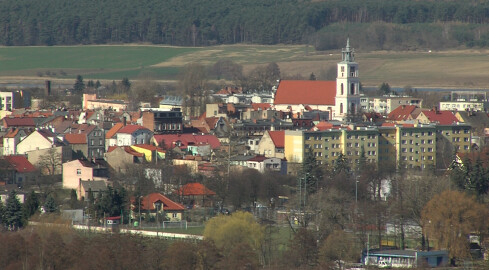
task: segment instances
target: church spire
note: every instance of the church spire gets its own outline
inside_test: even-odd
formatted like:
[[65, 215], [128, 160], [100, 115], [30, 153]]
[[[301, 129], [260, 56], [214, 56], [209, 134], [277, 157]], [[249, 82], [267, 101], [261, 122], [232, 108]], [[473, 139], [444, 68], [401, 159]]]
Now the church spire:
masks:
[[354, 62], [354, 50], [350, 49], [349, 38], [347, 38], [347, 41], [346, 48], [342, 50], [342, 60], [345, 62]]

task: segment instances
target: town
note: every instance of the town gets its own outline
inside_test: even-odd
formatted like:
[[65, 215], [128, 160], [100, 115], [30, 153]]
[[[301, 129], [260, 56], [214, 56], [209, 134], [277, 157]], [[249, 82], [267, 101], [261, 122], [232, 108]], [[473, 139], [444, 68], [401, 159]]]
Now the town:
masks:
[[[489, 124], [487, 91], [452, 91], [450, 96], [428, 104], [415, 89], [393, 90], [386, 82], [373, 91], [367, 91], [361, 84], [361, 71], [355, 57], [355, 51], [348, 38], [335, 67], [335, 80], [317, 80], [313, 73], [309, 79], [282, 79], [277, 65], [272, 63], [262, 72], [269, 77], [262, 80], [256, 78], [252, 92], [234, 84], [211, 90], [203, 88], [195, 71], [178, 85], [181, 94], [151, 95], [147, 101], [114, 98], [106, 93], [111, 86], [118, 95], [131, 89], [131, 82], [125, 77], [119, 84], [105, 85], [78, 76], [71, 89], [53, 90], [49, 79], [39, 91], [5, 89], [0, 92], [1, 141], [0, 174], [0, 219], [5, 231], [17, 231], [27, 227], [47, 224], [109, 234], [136, 233], [161, 238], [183, 239], [173, 256], [181, 261], [164, 262], [172, 269], [212, 269], [220, 263], [222, 268], [257, 269], [261, 267], [295, 269], [358, 269], [369, 266], [392, 268], [441, 267], [486, 259], [484, 237], [489, 233], [487, 199], [489, 180], [487, 143]], [[215, 255], [202, 255], [210, 268], [199, 268], [194, 264], [181, 268], [175, 266], [190, 258], [199, 262], [195, 255], [202, 250], [213, 250]], [[213, 248], [197, 246], [205, 240], [213, 240]], [[287, 230], [291, 235], [278, 240], [278, 232]], [[6, 235], [0, 238], [9, 243], [14, 241]]]

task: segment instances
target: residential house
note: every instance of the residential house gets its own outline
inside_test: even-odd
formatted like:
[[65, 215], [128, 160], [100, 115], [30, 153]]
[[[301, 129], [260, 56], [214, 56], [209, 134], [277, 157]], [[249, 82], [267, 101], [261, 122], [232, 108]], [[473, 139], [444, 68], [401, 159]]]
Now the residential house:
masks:
[[267, 131], [262, 137], [258, 145], [257, 154], [263, 155], [267, 157], [275, 157], [281, 159], [285, 158], [284, 147], [285, 131], [281, 130], [282, 131]]
[[[183, 214], [185, 209], [182, 205], [171, 200], [167, 197], [159, 193], [152, 193], [142, 197], [139, 202], [134, 198], [131, 199], [132, 209], [134, 210], [137, 206], [137, 204], [140, 204], [140, 209], [141, 213], [150, 214], [148, 215], [155, 216], [158, 214], [158, 216], [163, 216], [161, 220], [165, 219], [171, 221], [181, 221], [183, 218]], [[134, 217], [136, 213], [132, 212], [132, 217]]]
[[177, 189], [174, 193], [180, 197], [183, 204], [192, 208], [196, 206], [201, 207], [212, 207], [214, 199], [213, 199], [217, 194], [203, 185], [203, 184], [195, 182], [196, 183], [188, 183], [184, 185]]
[[129, 103], [129, 102], [121, 100], [98, 99], [96, 94], [83, 94], [83, 96], [82, 105], [84, 110], [92, 110], [96, 109], [103, 110], [109, 110], [122, 111], [127, 110]]
[[81, 125], [85, 128], [80, 128], [74, 133], [67, 133], [64, 137], [65, 141], [69, 143], [74, 153], [77, 153], [77, 158], [99, 159], [104, 157], [105, 149], [105, 137], [103, 129], [99, 128], [98, 126], [92, 125]]
[[103, 192], [108, 189], [107, 188], [107, 182], [103, 180], [83, 180], [79, 179], [79, 184], [77, 190], [76, 188], [77, 194], [77, 199], [81, 201], [87, 201], [90, 196], [89, 194], [91, 191], [93, 198], [97, 198], [99, 193]]
[[206, 143], [210, 145], [213, 151], [221, 146], [219, 139], [214, 135], [185, 134], [167, 134], [165, 135], [155, 135], [152, 139], [150, 143], [164, 149], [172, 149], [176, 147], [185, 148], [190, 145], [197, 145]]
[[460, 122], [459, 121], [451, 111], [441, 111], [436, 108], [431, 109], [433, 110], [426, 111], [422, 111], [418, 116], [416, 119], [420, 123], [424, 124], [435, 123], [441, 125], [451, 125], [454, 123]]
[[144, 154], [136, 151], [130, 146], [110, 146], [105, 154], [106, 160], [109, 165], [113, 169], [118, 172], [125, 172], [131, 165], [143, 163], [144, 159]]
[[139, 144], [149, 144], [150, 140], [153, 136], [153, 132], [145, 127], [137, 125], [126, 125], [117, 131], [116, 136], [116, 146], [127, 146]]
[[79, 188], [80, 180], [103, 181], [107, 181], [109, 176], [108, 169], [109, 167], [107, 162], [101, 159], [95, 160], [83, 160], [79, 159], [63, 163], [63, 188], [66, 189], [75, 189], [75, 190]]
[[402, 105], [391, 111], [387, 116], [386, 120], [390, 122], [402, 123], [407, 121], [411, 121], [417, 118], [421, 111], [417, 106], [413, 105]]
[[10, 165], [14, 170], [13, 183], [21, 186], [27, 183], [32, 183], [35, 181], [37, 169], [29, 162], [25, 156], [20, 155], [13, 155], [11, 156], [4, 156], [3, 159], [10, 164]]
[[58, 136], [48, 129], [42, 129], [34, 131], [28, 135], [22, 140], [17, 144], [17, 149], [16, 154], [25, 154], [30, 151], [46, 149], [51, 148], [56, 146], [65, 145], [62, 140], [59, 139]]
[[17, 154], [17, 144], [27, 136], [30, 132], [30, 131], [26, 129], [12, 128], [7, 131], [7, 132], [3, 137], [3, 155], [13, 155]]
[[117, 144], [117, 135], [116, 137], [117, 132], [125, 126], [124, 123], [116, 123], [113, 127], [108, 130], [105, 135], [105, 141], [106, 151], [109, 147], [113, 146], [116, 146]]
[[135, 151], [144, 155], [146, 163], [147, 162], [157, 162], [157, 160], [163, 160], [165, 157], [165, 151], [155, 146], [147, 144], [140, 144], [136, 145], [129, 146], [131, 147], [133, 151]]
[[4, 131], [10, 128], [34, 128], [38, 125], [33, 117], [17, 117], [7, 116], [2, 119]]
[[262, 173], [266, 172], [267, 171], [273, 171], [278, 172], [282, 174], [287, 174], [287, 163], [285, 159], [283, 159], [272, 157], [267, 157], [259, 155], [247, 160], [247, 167], [250, 168], [255, 169]]

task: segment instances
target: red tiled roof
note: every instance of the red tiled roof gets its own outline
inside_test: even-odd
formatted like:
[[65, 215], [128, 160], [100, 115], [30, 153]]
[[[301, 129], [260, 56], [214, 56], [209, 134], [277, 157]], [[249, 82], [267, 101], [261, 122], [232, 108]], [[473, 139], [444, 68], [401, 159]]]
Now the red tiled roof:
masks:
[[73, 144], [86, 144], [87, 142], [87, 138], [86, 134], [73, 134], [67, 133], [69, 134], [65, 134], [65, 139], [68, 143]]
[[[154, 135], [154, 140], [158, 143], [160, 147], [164, 147], [167, 149], [175, 147], [175, 143], [180, 140], [182, 146], [186, 146], [194, 144], [205, 143], [209, 143], [213, 149], [220, 147], [220, 143], [217, 137], [213, 135], [205, 135], [183, 134], [165, 134], [161, 135]], [[165, 141], [165, 146], [161, 145], [162, 141]]]
[[36, 168], [29, 162], [25, 156], [20, 155], [17, 155], [13, 156], [6, 156], [3, 158], [15, 168], [17, 172], [22, 173], [36, 172]]
[[15, 126], [27, 126], [34, 127], [35, 125], [34, 119], [30, 117], [18, 117], [12, 118], [8, 117], [4, 117], [4, 124], [6, 127]]
[[109, 139], [113, 137], [118, 131], [124, 127], [124, 124], [122, 123], [116, 123], [106, 134], [106, 139]]
[[267, 159], [269, 159], [269, 158], [262, 155], [258, 155], [252, 158], [248, 159], [248, 161], [257, 162], [262, 162]]
[[268, 131], [269, 134], [276, 148], [284, 148], [285, 135], [285, 131], [283, 130], [279, 131]]
[[323, 121], [321, 121], [316, 125], [309, 130], [318, 131], [322, 131], [326, 130], [331, 129], [333, 128], [333, 124], [329, 122]]
[[255, 103], [251, 104], [251, 105], [254, 111], [261, 110], [267, 110], [271, 108], [271, 104], [269, 103]]
[[450, 111], [431, 110], [429, 111], [423, 111], [422, 113], [427, 117], [430, 122], [436, 122], [440, 124], [441, 125], [450, 125], [454, 123], [459, 122], [455, 115]]
[[[160, 201], [163, 205], [163, 211], [183, 211], [185, 208], [181, 204], [174, 202], [165, 196], [159, 193], [152, 193], [148, 195], [143, 197], [141, 201], [141, 210], [156, 210], [154, 203]], [[133, 197], [132, 201], [134, 204], [135, 200]]]
[[176, 190], [175, 193], [182, 196], [190, 196], [209, 195], [215, 195], [217, 194], [213, 191], [209, 189], [200, 183], [189, 183]]
[[403, 105], [399, 106], [388, 114], [387, 118], [388, 120], [399, 121], [403, 121], [408, 120], [409, 117], [409, 115], [410, 117], [417, 107], [418, 106], [412, 105]]
[[138, 125], [127, 125], [123, 127], [116, 133], [124, 133], [131, 134], [139, 130], [148, 130], [148, 131], [150, 130], [142, 126]]
[[274, 104], [298, 104], [321, 105], [335, 105], [336, 85], [336, 81], [324, 81], [302, 80], [282, 80], [279, 84], [274, 102]]

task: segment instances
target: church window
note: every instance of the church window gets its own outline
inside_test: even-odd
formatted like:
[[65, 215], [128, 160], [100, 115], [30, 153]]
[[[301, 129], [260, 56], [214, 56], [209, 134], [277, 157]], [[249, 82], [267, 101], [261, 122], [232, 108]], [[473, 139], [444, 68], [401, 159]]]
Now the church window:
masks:
[[351, 95], [354, 95], [355, 93], [355, 85], [353, 82], [351, 85]]
[[351, 113], [355, 113], [355, 103], [351, 103]]
[[355, 67], [350, 67], [350, 73], [353, 78], [355, 75]]
[[343, 105], [344, 104], [340, 103], [340, 114], [344, 113], [343, 112]]
[[344, 66], [341, 66], [341, 72], [344, 72], [345, 68]]
[[344, 86], [342, 82], [341, 84], [341, 95], [345, 94], [344, 93]]

